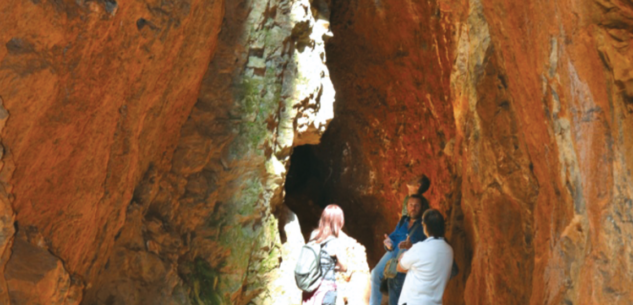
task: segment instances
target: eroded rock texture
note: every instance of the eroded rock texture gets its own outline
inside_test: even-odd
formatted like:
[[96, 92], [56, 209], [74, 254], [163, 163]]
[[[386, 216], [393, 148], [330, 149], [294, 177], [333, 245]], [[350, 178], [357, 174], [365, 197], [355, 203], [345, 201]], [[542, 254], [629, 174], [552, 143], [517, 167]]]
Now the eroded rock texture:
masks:
[[503, 0], [435, 1], [359, 0], [332, 2], [332, 28], [334, 36], [327, 48], [332, 78], [337, 90], [336, 116], [319, 145], [308, 149], [315, 165], [304, 181], [318, 182], [297, 185], [289, 196], [317, 202], [338, 202], [359, 218], [349, 223], [350, 233], [366, 244], [374, 261], [380, 258], [382, 234], [391, 230], [397, 221], [405, 191], [403, 182], [415, 174], [426, 173], [434, 183], [426, 197], [449, 218], [449, 237], [462, 273], [448, 285], [445, 304], [630, 304], [633, 298], [628, 288], [633, 278], [631, 207], [632, 197], [631, 112], [631, 21], [633, 6], [627, 1], [507, 1]]
[[[404, 196], [404, 181], [423, 172], [434, 182], [426, 197], [449, 218], [449, 237], [462, 273], [448, 285], [445, 304], [629, 304], [633, 302], [632, 214], [633, 82], [631, 55], [633, 4], [624, 0], [511, 1], [507, 0], [258, 0], [78, 1], [18, 0], [0, 2], [0, 268], [0, 304], [272, 304], [297, 302], [298, 292], [287, 288], [293, 254], [304, 239], [296, 232], [299, 220], [305, 237], [318, 217], [321, 206], [335, 201], [345, 209], [349, 238], [351, 257], [362, 257], [366, 248], [373, 263], [382, 255], [381, 236], [395, 226]], [[367, 266], [359, 262], [350, 278], [342, 274], [341, 290], [352, 305], [365, 303]], [[284, 181], [293, 148], [295, 169], [287, 183], [285, 201], [296, 216], [282, 206]], [[337, 118], [325, 129], [335, 112]]]
[[188, 1], [11, 1], [0, 3], [0, 41], [0, 90], [3, 157], [0, 199], [0, 262], [5, 271], [0, 284], [1, 304], [54, 304], [80, 304], [245, 304], [253, 300], [259, 304], [273, 304], [266, 285], [275, 278], [280, 260], [278, 226], [273, 214], [279, 205], [287, 162], [295, 142], [316, 144], [332, 116], [334, 92], [325, 64], [324, 39], [329, 36], [327, 5], [302, 0]]
[[[43, 238], [37, 246], [45, 250], [33, 254], [47, 260], [47, 251], [60, 258], [77, 288], [90, 288], [103, 270], [112, 251], [115, 237], [125, 221], [126, 210], [133, 196], [134, 187], [151, 164], [160, 169], [168, 168], [180, 128], [195, 102], [206, 66], [215, 48], [222, 18], [223, 6], [222, 1], [138, 1], [118, 5], [116, 1], [7, 1], [0, 4], [0, 41], [0, 92], [5, 108], [3, 117], [9, 117], [2, 132], [3, 158], [3, 204], [11, 200], [17, 226], [23, 230], [38, 231]], [[17, 288], [16, 293], [35, 293], [27, 286]], [[10, 219], [8, 212], [2, 221]], [[7, 271], [12, 268], [10, 259]]]
[[102, 303], [113, 297], [124, 305], [136, 302], [151, 304], [169, 299], [176, 304], [245, 304], [252, 301], [258, 304], [274, 304], [274, 299], [269, 284], [279, 277], [280, 245], [277, 221], [272, 214], [281, 202], [281, 187], [295, 137], [312, 139], [315, 144], [330, 118], [334, 94], [324, 62], [323, 36], [328, 30], [326, 21], [317, 19], [308, 1], [246, 1], [226, 3], [224, 21], [215, 55], [203, 80], [197, 102], [181, 130], [170, 171], [162, 175], [150, 167], [144, 178], [137, 186], [127, 212], [127, 220], [116, 243], [109, 270], [101, 276], [95, 288], [87, 291], [86, 302]]

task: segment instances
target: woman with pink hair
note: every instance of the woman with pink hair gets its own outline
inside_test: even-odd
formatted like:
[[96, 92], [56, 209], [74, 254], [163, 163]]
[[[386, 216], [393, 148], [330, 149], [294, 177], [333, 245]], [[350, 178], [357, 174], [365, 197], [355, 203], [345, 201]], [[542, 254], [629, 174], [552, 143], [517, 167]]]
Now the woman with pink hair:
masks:
[[312, 232], [310, 239], [321, 245], [320, 262], [322, 281], [320, 285], [314, 292], [308, 293], [303, 292], [303, 305], [335, 305], [337, 296], [335, 271], [347, 271], [344, 254], [344, 248], [341, 244], [338, 238], [341, 230], [344, 225], [344, 215], [342, 210], [337, 204], [329, 204], [323, 211], [320, 219], [318, 228]]

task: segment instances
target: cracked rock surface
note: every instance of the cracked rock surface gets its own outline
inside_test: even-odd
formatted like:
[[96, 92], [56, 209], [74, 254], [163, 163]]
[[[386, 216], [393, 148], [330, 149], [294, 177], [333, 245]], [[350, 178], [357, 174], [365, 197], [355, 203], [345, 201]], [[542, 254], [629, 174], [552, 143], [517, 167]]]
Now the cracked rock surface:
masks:
[[632, 152], [631, 59], [631, 4], [626, 1], [523, 1], [488, 0], [388, 1], [360, 0], [332, 2], [332, 39], [326, 48], [331, 75], [337, 91], [335, 117], [318, 146], [310, 147], [315, 168], [306, 180], [321, 186], [292, 195], [303, 200], [340, 202], [362, 220], [349, 224], [349, 233], [366, 245], [371, 262], [382, 256], [381, 236], [396, 224], [405, 192], [404, 181], [423, 172], [432, 179], [431, 189], [425, 194], [432, 206], [441, 210], [449, 220], [449, 237], [462, 273], [449, 283], [444, 304], [630, 304], [633, 296], [626, 288], [633, 280], [633, 262], [631, 252]]
[[[0, 265], [5, 266], [0, 282], [0, 304], [33, 304], [55, 299], [56, 304], [222, 304], [273, 303], [266, 291], [280, 262], [280, 244], [275, 212], [281, 203], [286, 167], [294, 144], [317, 143], [332, 115], [334, 93], [325, 62], [324, 41], [329, 35], [327, 5], [313, 8], [310, 1], [268, 0], [223, 1], [61, 1], [26, 1], [0, 4], [0, 42], [0, 83], [2, 138], [3, 145], [0, 202]], [[29, 261], [41, 261], [42, 268], [33, 273], [26, 268]], [[59, 280], [53, 290], [49, 282]]]
[[[633, 273], [633, 62], [633, 4], [623, 0], [428, 0], [133, 0], [23, 0], [0, 2], [0, 271], [0, 304], [170, 304], [295, 304], [299, 295], [288, 276], [294, 254], [314, 225], [322, 206], [334, 202], [344, 207], [350, 256], [370, 258], [368, 267], [362, 258], [349, 278], [341, 274], [341, 300], [362, 305], [365, 290], [368, 270], [382, 255], [381, 237], [396, 225], [405, 191], [405, 181], [423, 172], [433, 180], [426, 198], [448, 218], [448, 233], [461, 273], [447, 288], [444, 304], [632, 304]], [[300, 175], [291, 174], [291, 154], [299, 167]]]

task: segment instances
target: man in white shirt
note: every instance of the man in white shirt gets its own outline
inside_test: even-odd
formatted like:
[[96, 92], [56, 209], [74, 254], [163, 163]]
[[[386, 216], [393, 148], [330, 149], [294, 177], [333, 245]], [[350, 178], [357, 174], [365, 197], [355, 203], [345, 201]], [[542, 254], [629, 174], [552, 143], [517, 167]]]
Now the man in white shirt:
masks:
[[441, 213], [437, 210], [433, 209], [429, 209], [424, 214], [422, 218], [424, 231], [428, 238], [421, 242], [416, 243], [406, 252], [401, 257], [397, 267], [398, 272], [406, 272], [407, 274], [398, 303], [398, 305], [441, 305], [444, 291], [451, 274], [451, 269], [453, 261], [453, 251], [451, 247], [444, 239], [444, 219]]

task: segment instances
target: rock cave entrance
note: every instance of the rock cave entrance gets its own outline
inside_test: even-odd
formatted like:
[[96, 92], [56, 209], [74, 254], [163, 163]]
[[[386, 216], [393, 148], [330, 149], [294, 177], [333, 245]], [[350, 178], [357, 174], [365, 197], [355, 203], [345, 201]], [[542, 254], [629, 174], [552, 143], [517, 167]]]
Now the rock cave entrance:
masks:
[[[343, 196], [332, 187], [337, 181], [334, 169], [320, 158], [323, 147], [319, 145], [303, 145], [295, 148], [291, 157], [290, 167], [285, 184], [285, 205], [295, 214], [299, 221], [304, 239], [308, 240], [310, 233], [317, 226], [322, 209], [331, 203], [335, 203], [342, 207], [345, 213], [345, 222], [344, 232], [366, 247], [368, 245], [373, 245], [375, 238], [372, 227], [386, 220], [378, 215], [377, 209], [373, 209], [362, 199], [355, 199], [352, 192], [344, 192], [353, 196]], [[379, 259], [382, 253], [378, 254], [369, 250], [367, 259], [370, 267]], [[280, 231], [284, 240], [283, 230]]]
[[[455, 147], [463, 128], [454, 110], [455, 84], [462, 86], [460, 78], [450, 79], [463, 71], [455, 63], [455, 29], [449, 24], [453, 15], [441, 9], [441, 3], [433, 1], [416, 4], [414, 8], [393, 3], [346, 1], [328, 1], [330, 12], [330, 26], [333, 36], [326, 43], [327, 64], [336, 95], [333, 118], [317, 144], [294, 147], [285, 184], [285, 204], [298, 218], [305, 239], [317, 224], [322, 208], [334, 202], [344, 209], [346, 221], [344, 231], [365, 247], [368, 267], [373, 267], [384, 253], [381, 236], [392, 231], [399, 218], [406, 193], [405, 181], [419, 174], [425, 174], [433, 180], [431, 188], [425, 195], [432, 207], [441, 210], [448, 222], [447, 229], [462, 274], [447, 286], [447, 304], [462, 304], [473, 255], [471, 243], [473, 237], [467, 233], [461, 203], [462, 170]], [[363, 10], [362, 5], [377, 8]]]
[[301, 226], [302, 234], [307, 241], [310, 233], [317, 225], [321, 210], [328, 204], [329, 200], [327, 193], [323, 190], [323, 181], [326, 179], [319, 165], [319, 161], [313, 153], [314, 145], [303, 145], [295, 148], [291, 157], [291, 165], [286, 179], [285, 188], [285, 203], [297, 217]]
[[[346, 213], [345, 232], [357, 242], [356, 275], [365, 275], [383, 253], [382, 234], [392, 231], [400, 215], [407, 180], [424, 172], [433, 182], [425, 196], [447, 219], [447, 235], [462, 273], [448, 284], [443, 304], [632, 304], [633, 266], [633, 102], [633, 5], [630, 1], [592, 0], [511, 1], [503, 0], [262, 0], [112, 1], [0, 1], [0, 74], [0, 304], [64, 304], [127, 305], [166, 304], [245, 305], [298, 304], [292, 269], [292, 255], [315, 226], [323, 206], [337, 202]], [[367, 289], [361, 277], [353, 294]]]
[[[308, 240], [311, 232], [317, 227], [321, 212], [329, 203], [337, 203], [345, 212], [344, 236], [340, 237], [345, 245], [348, 258], [348, 273], [337, 274], [337, 279], [341, 301], [345, 304], [367, 304], [369, 296], [369, 268], [365, 244], [372, 239], [371, 233], [365, 234], [370, 231], [359, 230], [359, 220], [366, 219], [367, 215], [360, 205], [347, 204], [335, 200], [335, 194], [328, 191], [328, 183], [333, 173], [330, 167], [319, 159], [319, 145], [302, 145], [295, 148], [290, 160], [291, 164], [286, 178], [285, 189], [285, 205], [293, 213], [287, 213], [288, 217], [280, 217], [280, 224], [285, 226], [279, 230], [284, 248], [295, 242], [303, 243]], [[298, 240], [294, 231], [300, 230], [303, 240]], [[292, 261], [292, 257], [287, 257]]]
[[[406, 190], [404, 180], [423, 173], [432, 179], [432, 189], [425, 195], [435, 208], [442, 210], [446, 216], [460, 218], [452, 224], [461, 227], [461, 211], [459, 207], [461, 179], [452, 156], [456, 133], [450, 78], [453, 67], [453, 30], [445, 26], [438, 2], [421, 3], [414, 12], [390, 3], [377, 10], [360, 11], [358, 1], [328, 1], [330, 26], [333, 35], [325, 44], [326, 62], [336, 94], [333, 118], [317, 144], [294, 146], [285, 183], [285, 203], [299, 218], [305, 238], [316, 225], [321, 211], [327, 204], [336, 203], [343, 208], [346, 218], [345, 231], [366, 247], [369, 266], [373, 267], [383, 254], [382, 234], [391, 232], [399, 218]], [[401, 17], [402, 24], [386, 17], [379, 12]], [[464, 238], [461, 229], [457, 232], [462, 242]]]

